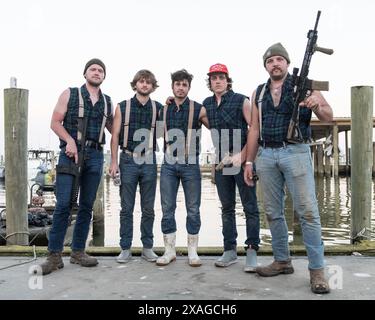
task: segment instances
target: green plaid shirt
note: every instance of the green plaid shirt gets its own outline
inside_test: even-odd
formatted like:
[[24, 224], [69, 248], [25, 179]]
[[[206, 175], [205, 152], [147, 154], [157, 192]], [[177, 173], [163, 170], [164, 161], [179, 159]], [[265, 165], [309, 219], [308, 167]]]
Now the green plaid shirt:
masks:
[[[86, 140], [92, 140], [99, 143], [99, 138], [103, 117], [105, 116], [104, 111], [104, 102], [102, 92], [99, 90], [99, 99], [93, 107], [89, 92], [84, 84], [81, 88], [82, 96], [84, 104], [84, 117], [88, 117], [88, 121], [86, 135]], [[78, 88], [70, 88], [70, 98], [68, 104], [67, 112], [63, 121], [63, 126], [71, 136], [77, 143], [77, 133], [79, 101]], [[105, 95], [107, 102], [107, 122], [112, 123], [113, 119], [111, 103], [111, 100], [109, 96]], [[66, 142], [60, 139], [60, 148], [65, 147]], [[105, 144], [105, 134], [103, 134], [103, 139], [102, 143]]]
[[[166, 118], [167, 118], [167, 130], [175, 129], [179, 129], [183, 132], [186, 140], [188, 127], [189, 109], [190, 99], [187, 97], [180, 107], [178, 110], [178, 108], [175, 102], [174, 102], [168, 106]], [[202, 105], [194, 101], [194, 111], [192, 127], [193, 131], [195, 129], [197, 134], [195, 143], [196, 155], [198, 156], [200, 152], [200, 132], [197, 131], [201, 128], [201, 124], [199, 120], [199, 116], [202, 106]], [[169, 144], [173, 144], [177, 139], [176, 135], [172, 138], [169, 134]], [[160, 117], [163, 121], [164, 109], [164, 105], [160, 112]], [[177, 151], [176, 149], [173, 156], [177, 156]], [[165, 139], [164, 141], [164, 151], [165, 149]], [[193, 150], [192, 146], [189, 150]]]
[[[268, 80], [262, 101], [262, 131], [261, 135], [264, 141], [260, 141], [259, 137], [259, 143], [266, 142], [281, 142], [286, 141], [287, 132], [292, 115], [294, 103], [293, 96], [292, 76], [289, 73], [282, 87], [282, 94], [278, 108], [274, 106], [271, 93], [269, 88], [270, 84], [270, 79]], [[310, 119], [311, 121], [312, 111], [307, 108], [300, 108], [299, 127], [300, 125], [301, 132], [305, 140], [308, 140], [311, 136]], [[257, 108], [260, 94], [263, 84], [258, 87], [256, 93], [256, 102]]]
[[[219, 153], [221, 160], [225, 154], [221, 154], [221, 145], [223, 140], [230, 140], [225, 142], [229, 144], [229, 150], [223, 150], [231, 152], [233, 151], [233, 129], [241, 129], [241, 140], [240, 149], [242, 150], [246, 143], [247, 139], [248, 126], [246, 121], [243, 116], [243, 106], [246, 96], [236, 93], [234, 93], [231, 89], [222, 96], [220, 105], [218, 107], [215, 95], [209, 97], [204, 100], [203, 105], [206, 108], [210, 129], [216, 129], [219, 134]], [[222, 129], [228, 129], [229, 133], [228, 135], [223, 135]], [[211, 130], [211, 135], [214, 141], [214, 137]]]
[[[129, 120], [129, 128], [127, 150], [133, 152], [138, 145], [143, 142], [145, 138], [144, 136], [142, 141], [133, 141], [134, 133], [139, 129], [145, 129], [150, 130], [152, 122], [152, 104], [150, 98], [145, 105], [142, 105], [135, 96], [131, 100], [131, 110]], [[120, 148], [122, 148], [124, 140], [125, 108], [126, 110], [126, 100], [119, 103], [122, 117], [121, 130], [120, 134], [119, 143]], [[159, 119], [159, 110], [163, 107], [159, 102], [155, 101], [156, 105], [156, 121], [160, 120]], [[154, 152], [156, 149], [156, 129], [155, 127], [154, 138]]]

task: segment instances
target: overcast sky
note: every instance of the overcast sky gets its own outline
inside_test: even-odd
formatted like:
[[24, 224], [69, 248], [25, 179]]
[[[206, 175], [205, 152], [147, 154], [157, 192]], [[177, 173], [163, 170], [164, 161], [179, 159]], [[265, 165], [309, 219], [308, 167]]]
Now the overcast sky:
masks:
[[374, 17], [375, 5], [372, 0], [329, 0], [299, 1], [291, 0], [277, 1], [221, 0], [181, 1], [163, 0], [123, 1], [107, 0], [74, 1], [14, 0], [0, 2], [1, 57], [0, 62], [0, 99], [1, 103], [0, 122], [0, 155], [4, 152], [3, 123], [4, 119], [3, 89], [9, 87], [9, 79], [13, 76], [18, 79], [18, 87], [29, 89], [29, 129], [28, 140], [29, 148], [48, 148], [57, 149], [58, 140], [49, 128], [50, 118], [58, 97], [63, 90], [70, 86], [80, 86], [85, 82], [82, 74], [85, 63], [94, 56], [102, 59], [107, 67], [107, 77], [102, 86], [103, 91], [112, 97], [115, 104], [134, 95], [129, 83], [139, 69], [149, 68], [155, 74], [160, 86], [151, 96], [162, 103], [170, 93], [170, 73], [185, 67], [194, 77], [189, 97], [200, 102], [212, 93], [206, 87], [206, 74], [210, 65], [219, 62], [227, 65], [234, 82], [233, 87], [236, 92], [250, 95], [257, 85], [266, 81], [267, 75], [263, 67], [262, 56], [268, 46], [276, 42], [281, 42], [289, 52], [292, 67], [300, 67], [307, 41], [307, 31], [313, 28], [317, 11], [322, 11], [318, 29], [318, 45], [336, 50], [333, 56], [317, 53], [313, 56], [310, 68], [310, 79], [330, 81], [330, 91], [325, 94], [333, 109], [335, 116], [350, 116], [350, 86], [365, 85], [374, 86], [375, 81], [373, 61], [375, 57], [374, 41], [375, 27]]

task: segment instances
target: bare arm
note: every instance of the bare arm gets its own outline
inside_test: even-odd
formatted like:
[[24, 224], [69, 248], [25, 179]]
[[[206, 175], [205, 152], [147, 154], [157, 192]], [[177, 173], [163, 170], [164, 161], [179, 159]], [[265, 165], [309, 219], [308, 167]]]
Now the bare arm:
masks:
[[78, 155], [77, 148], [76, 144], [74, 140], [62, 125], [64, 119], [67, 112], [68, 104], [70, 96], [70, 90], [66, 88], [62, 93], [59, 98], [52, 115], [50, 126], [54, 132], [59, 138], [67, 143], [65, 152], [68, 157], [74, 157], [76, 163], [78, 163]]
[[[254, 162], [258, 149], [259, 127], [259, 114], [258, 109], [255, 102], [255, 91], [253, 92], [251, 106], [252, 104], [251, 117], [251, 124], [250, 129], [248, 135], [246, 155], [246, 161]], [[244, 179], [246, 184], [250, 186], [253, 185], [252, 177], [253, 175], [253, 165], [250, 164], [245, 166]]]
[[207, 128], [209, 129], [209, 125], [206, 109], [203, 105], [200, 111], [199, 117], [199, 121]]
[[120, 136], [122, 117], [121, 112], [119, 104], [118, 104], [116, 108], [112, 129], [111, 144], [111, 159], [110, 174], [113, 178], [118, 171], [119, 171], [118, 160], [119, 134]]
[[329, 122], [333, 120], [333, 112], [331, 107], [326, 100], [320, 91], [313, 91], [311, 95], [303, 101], [300, 105], [303, 107], [309, 108], [313, 111], [320, 121]]

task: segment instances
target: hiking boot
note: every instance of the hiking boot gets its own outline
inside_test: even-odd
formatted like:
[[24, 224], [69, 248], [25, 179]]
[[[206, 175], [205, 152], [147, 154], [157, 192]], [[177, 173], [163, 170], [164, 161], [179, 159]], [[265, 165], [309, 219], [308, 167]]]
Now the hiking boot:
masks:
[[97, 265], [98, 263], [97, 259], [88, 255], [83, 251], [72, 251], [70, 261], [70, 263], [74, 264], [78, 264], [84, 267], [93, 267]]
[[237, 262], [237, 255], [236, 250], [233, 249], [231, 250], [224, 251], [223, 255], [215, 262], [215, 266], [220, 267], [227, 267]]
[[129, 262], [132, 258], [132, 254], [130, 249], [125, 249], [127, 250], [122, 250], [118, 257], [116, 259], [118, 263], [125, 263]]
[[152, 249], [153, 248], [143, 248], [141, 257], [147, 261], [150, 262], [155, 262], [157, 260], [158, 256], [159, 255], [156, 255]]
[[265, 277], [269, 277], [274, 276], [281, 274], [291, 274], [295, 271], [290, 260], [287, 261], [273, 261], [270, 265], [262, 267], [257, 267], [256, 269], [256, 273], [261, 276]]
[[42, 275], [46, 275], [49, 274], [54, 271], [60, 269], [64, 267], [64, 264], [62, 259], [61, 252], [49, 252], [47, 258], [45, 262], [40, 265], [40, 267], [42, 271]]
[[257, 264], [257, 254], [256, 250], [255, 250], [250, 247], [246, 249], [246, 259], [245, 263], [244, 272], [254, 273], [256, 272]]
[[325, 279], [324, 273], [324, 269], [322, 268], [320, 269], [313, 269], [315, 270], [310, 269], [310, 283], [312, 292], [318, 294], [322, 294], [329, 293], [330, 289], [328, 283]]

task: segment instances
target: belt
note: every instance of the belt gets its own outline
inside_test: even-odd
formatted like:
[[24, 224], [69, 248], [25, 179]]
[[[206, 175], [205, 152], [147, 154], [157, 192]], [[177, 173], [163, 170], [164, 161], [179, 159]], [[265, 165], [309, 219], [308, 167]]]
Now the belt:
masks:
[[285, 147], [291, 143], [285, 142], [287, 141], [277, 142], [271, 141], [267, 142], [265, 141], [261, 141], [260, 144], [263, 148], [280, 148]]
[[92, 148], [100, 151], [104, 149], [103, 148], [102, 145], [95, 141], [91, 140], [86, 140], [85, 145], [86, 146], [90, 148]]
[[135, 158], [139, 157], [143, 157], [145, 156], [153, 153], [153, 151], [144, 151], [140, 153], [138, 151], [137, 153], [133, 152], [130, 151], [126, 149], [122, 149], [122, 152], [131, 156]]

